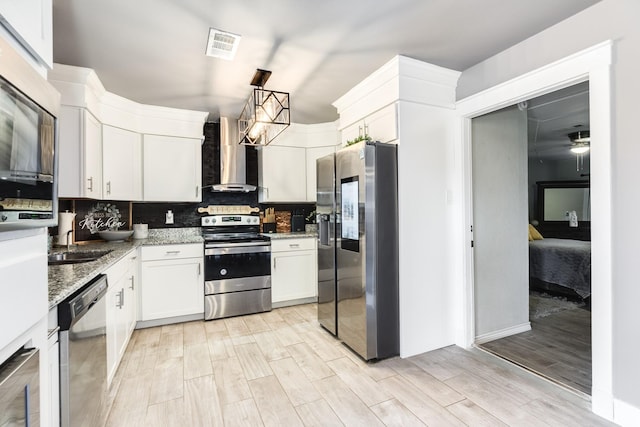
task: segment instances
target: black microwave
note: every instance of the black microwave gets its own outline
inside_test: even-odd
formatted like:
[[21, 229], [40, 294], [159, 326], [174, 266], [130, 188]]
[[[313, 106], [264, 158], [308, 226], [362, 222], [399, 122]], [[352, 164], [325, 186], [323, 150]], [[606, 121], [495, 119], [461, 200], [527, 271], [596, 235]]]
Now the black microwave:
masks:
[[[54, 115], [35, 101], [43, 85], [41, 81], [37, 84], [25, 87], [34, 87], [33, 95], [29, 96], [20, 88], [12, 84], [4, 75], [0, 75], [0, 231], [53, 226], [57, 225], [57, 206], [56, 119]], [[19, 81], [24, 84], [25, 79]]]

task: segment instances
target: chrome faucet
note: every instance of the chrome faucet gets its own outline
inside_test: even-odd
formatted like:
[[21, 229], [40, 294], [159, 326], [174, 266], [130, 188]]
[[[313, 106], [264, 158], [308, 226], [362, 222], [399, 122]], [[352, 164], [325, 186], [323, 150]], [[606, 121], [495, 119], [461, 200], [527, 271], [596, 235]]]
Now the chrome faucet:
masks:
[[70, 251], [70, 236], [73, 231], [74, 230], [69, 230], [66, 234], [66, 239], [67, 251]]

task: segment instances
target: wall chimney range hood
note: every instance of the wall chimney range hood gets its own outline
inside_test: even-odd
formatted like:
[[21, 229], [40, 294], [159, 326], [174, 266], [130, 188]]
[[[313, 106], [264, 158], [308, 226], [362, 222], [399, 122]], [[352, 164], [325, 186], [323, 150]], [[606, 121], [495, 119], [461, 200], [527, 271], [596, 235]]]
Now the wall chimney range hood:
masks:
[[245, 146], [238, 144], [238, 129], [236, 120], [224, 117], [220, 117], [220, 183], [211, 186], [213, 192], [249, 192], [257, 190], [255, 185], [246, 184], [246, 167]]

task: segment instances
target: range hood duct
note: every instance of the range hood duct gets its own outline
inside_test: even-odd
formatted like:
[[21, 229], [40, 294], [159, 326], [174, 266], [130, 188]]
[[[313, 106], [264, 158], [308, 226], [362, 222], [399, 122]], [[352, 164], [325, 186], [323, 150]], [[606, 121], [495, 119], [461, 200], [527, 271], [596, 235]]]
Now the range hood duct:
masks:
[[237, 121], [226, 117], [220, 117], [220, 183], [212, 186], [212, 191], [221, 192], [249, 192], [257, 190], [255, 185], [246, 184], [246, 165], [245, 146], [238, 144], [238, 132]]

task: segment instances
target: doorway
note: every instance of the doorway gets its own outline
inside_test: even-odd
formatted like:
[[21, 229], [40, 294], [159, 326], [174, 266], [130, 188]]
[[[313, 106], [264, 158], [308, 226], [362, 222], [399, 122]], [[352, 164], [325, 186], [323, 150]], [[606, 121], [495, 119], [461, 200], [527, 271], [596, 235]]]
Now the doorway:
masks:
[[591, 227], [592, 249], [592, 377], [591, 400], [593, 412], [606, 418], [613, 419], [612, 371], [612, 251], [610, 238], [612, 226], [611, 191], [612, 176], [611, 165], [611, 76], [612, 42], [607, 41], [497, 85], [457, 102], [456, 109], [460, 119], [460, 129], [456, 150], [460, 159], [458, 167], [457, 184], [462, 195], [460, 205], [461, 210], [459, 239], [455, 243], [461, 255], [459, 266], [463, 272], [460, 311], [461, 326], [458, 344], [465, 347], [473, 347], [475, 340], [474, 268], [474, 249], [471, 243], [474, 239], [471, 167], [471, 119], [540, 95], [552, 92], [588, 80], [590, 85], [591, 125], [591, 148], [592, 152], [591, 175], [592, 218]]
[[[588, 150], [589, 111], [588, 82], [584, 82], [472, 119], [472, 133], [475, 245], [475, 289], [476, 343], [479, 347], [579, 393], [591, 395], [591, 366], [590, 260], [589, 151], [577, 154], [571, 151], [577, 147]], [[577, 129], [581, 129], [581, 142], [570, 141]], [[576, 220], [569, 221], [569, 212], [575, 214]], [[525, 237], [528, 228], [529, 242]]]

